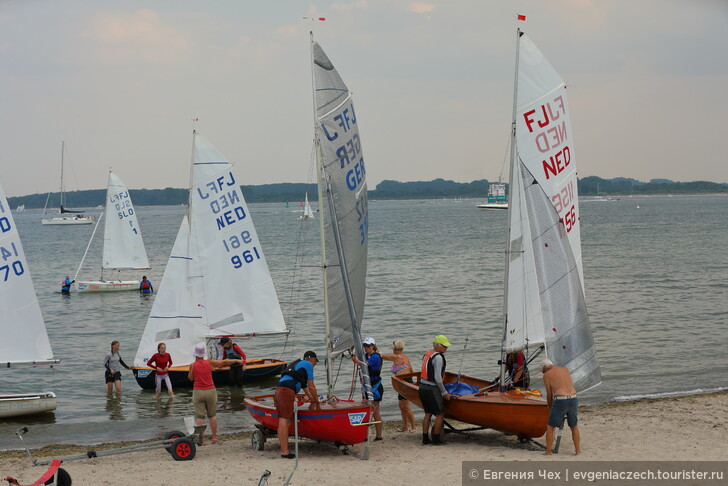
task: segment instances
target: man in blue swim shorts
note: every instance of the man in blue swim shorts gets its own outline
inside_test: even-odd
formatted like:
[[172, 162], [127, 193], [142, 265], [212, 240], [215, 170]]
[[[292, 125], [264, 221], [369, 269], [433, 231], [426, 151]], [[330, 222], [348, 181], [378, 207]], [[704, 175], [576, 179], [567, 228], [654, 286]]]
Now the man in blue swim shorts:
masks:
[[578, 427], [578, 402], [574, 385], [568, 369], [564, 367], [556, 367], [549, 359], [544, 359], [541, 365], [543, 373], [543, 379], [547, 394], [547, 401], [550, 411], [547, 424], [546, 441], [546, 450], [543, 455], [551, 455], [555, 428], [560, 426], [565, 416], [572, 433], [572, 438], [575, 448], [575, 453], [580, 455], [580, 433]]

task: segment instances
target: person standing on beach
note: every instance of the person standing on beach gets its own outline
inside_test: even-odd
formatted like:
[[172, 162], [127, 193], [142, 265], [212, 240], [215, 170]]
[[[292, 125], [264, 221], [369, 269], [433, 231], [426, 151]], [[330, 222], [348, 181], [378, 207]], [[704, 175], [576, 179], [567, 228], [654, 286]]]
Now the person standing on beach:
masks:
[[240, 387], [242, 386], [244, 367], [247, 359], [246, 355], [238, 345], [231, 341], [229, 337], [222, 337], [218, 343], [222, 348], [222, 355], [223, 359], [242, 359], [242, 365], [232, 365], [229, 370], [230, 382], [231, 385]]
[[[375, 441], [383, 440], [382, 433], [383, 427], [380, 410], [380, 406], [383, 395], [383, 386], [381, 378], [381, 372], [383, 363], [381, 354], [378, 351], [374, 338], [368, 336], [363, 342], [363, 348], [366, 355], [366, 364], [368, 368], [368, 373], [373, 396], [372, 406], [373, 410], [373, 416], [375, 423]], [[356, 356], [352, 354], [352, 359], [356, 365], [362, 365], [362, 363]]]
[[[445, 400], [450, 400], [451, 396], [447, 391], [442, 380], [445, 373], [446, 365], [444, 354], [451, 344], [444, 335], [437, 335], [433, 341], [433, 348], [424, 355], [422, 363], [420, 384], [418, 392], [425, 413], [422, 421], [423, 429], [422, 445], [430, 444], [437, 445], [444, 444], [439, 437], [443, 426], [444, 418]], [[432, 431], [432, 439], [428, 436], [431, 419], [434, 414], [435, 421]]]
[[107, 353], [104, 359], [105, 373], [105, 379], [107, 387], [107, 393], [112, 394], [112, 389], [115, 385], [117, 395], [121, 395], [121, 376], [120, 367], [122, 366], [127, 369], [131, 368], [125, 364], [119, 353], [120, 345], [119, 341], [114, 340], [111, 344], [111, 351]]
[[[393, 354], [381, 354], [383, 360], [394, 361], [391, 370], [392, 374], [396, 376], [411, 373], [413, 371], [409, 357], [404, 353], [405, 343], [401, 339], [393, 342], [392, 346]], [[408, 400], [400, 394], [398, 394], [398, 401], [403, 423], [402, 428], [396, 430], [399, 432], [416, 432], [414, 415]], [[411, 376], [402, 380], [413, 383]]]
[[306, 351], [302, 359], [291, 362], [283, 372], [275, 390], [274, 399], [275, 406], [279, 419], [277, 433], [279, 440], [281, 457], [288, 459], [296, 458], [295, 454], [289, 452], [289, 444], [288, 440], [290, 425], [294, 418], [294, 402], [297, 394], [302, 388], [311, 403], [311, 407], [318, 406], [319, 401], [314, 381], [314, 366], [319, 362], [315, 351]]
[[568, 369], [564, 367], [556, 367], [549, 359], [544, 359], [541, 364], [544, 384], [547, 394], [547, 401], [550, 411], [547, 424], [546, 441], [546, 450], [543, 455], [551, 455], [555, 428], [561, 426], [565, 415], [571, 431], [576, 455], [580, 454], [580, 433], [578, 427], [578, 404], [575, 387]]
[[213, 367], [218, 368], [235, 364], [243, 364], [241, 359], [205, 360], [205, 348], [202, 346], [196, 346], [194, 350], [195, 361], [190, 366], [188, 374], [188, 379], [194, 383], [193, 388], [193, 401], [197, 425], [204, 425], [206, 416], [208, 418], [212, 435], [211, 440], [213, 444], [218, 443], [217, 433], [218, 423], [216, 415], [217, 397], [216, 390], [212, 376], [212, 371]]
[[158, 344], [158, 352], [153, 355], [147, 362], [147, 366], [155, 368], [155, 389], [156, 397], [160, 397], [161, 393], [161, 386], [163, 381], [165, 382], [169, 396], [172, 397], [173, 393], [171, 382], [169, 376], [168, 371], [172, 364], [172, 359], [170, 354], [166, 353], [166, 344], [162, 342]]

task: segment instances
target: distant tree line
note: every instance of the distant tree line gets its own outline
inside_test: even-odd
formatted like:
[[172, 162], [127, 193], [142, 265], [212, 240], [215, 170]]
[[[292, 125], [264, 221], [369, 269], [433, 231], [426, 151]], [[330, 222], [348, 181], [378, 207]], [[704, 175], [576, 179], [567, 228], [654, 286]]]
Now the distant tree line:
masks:
[[[728, 193], [728, 183], [719, 183], [703, 181], [685, 182], [675, 182], [664, 179], [654, 179], [649, 182], [642, 182], [634, 179], [624, 178], [605, 179], [595, 176], [589, 176], [577, 181], [580, 196], [613, 195], [701, 194]], [[463, 183], [438, 178], [431, 181], [403, 182], [384, 180], [368, 193], [370, 199], [429, 199], [452, 198], [484, 198], [490, 182], [486, 179]], [[241, 186], [247, 202], [295, 202], [302, 201], [307, 193], [310, 201], [318, 201], [318, 192], [315, 184], [297, 183], [272, 184]], [[167, 188], [163, 189], [133, 189], [129, 191], [134, 204], [138, 206], [171, 205], [187, 204], [188, 200], [188, 190], [179, 188]], [[66, 200], [65, 207], [70, 209], [93, 207], [105, 204], [105, 189], [66, 192], [65, 196]], [[59, 193], [37, 194], [7, 198], [12, 209], [22, 204], [27, 208], [43, 208], [48, 200], [48, 209], [59, 208]]]

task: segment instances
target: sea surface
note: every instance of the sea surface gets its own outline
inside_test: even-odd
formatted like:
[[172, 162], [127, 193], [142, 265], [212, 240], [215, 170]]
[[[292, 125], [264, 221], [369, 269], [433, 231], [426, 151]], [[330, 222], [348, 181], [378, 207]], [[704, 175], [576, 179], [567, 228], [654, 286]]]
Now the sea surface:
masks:
[[[728, 360], [724, 351], [728, 337], [728, 196], [626, 197], [616, 201], [581, 201], [583, 261], [587, 301], [604, 383], [580, 397], [582, 403], [593, 404], [644, 397], [702, 393], [728, 388]], [[382, 351], [389, 352], [392, 341], [402, 339], [413, 362], [418, 362], [436, 334], [446, 334], [452, 344], [447, 354], [449, 370], [490, 379], [496, 376], [502, 317], [503, 278], [506, 211], [477, 210], [475, 200], [369, 201], [370, 227], [368, 285], [363, 334], [376, 338]], [[124, 372], [122, 397], [107, 397], [102, 362], [112, 340], [121, 341], [121, 356], [131, 365], [154, 299], [132, 292], [64, 296], [59, 293], [61, 278], [75, 275], [94, 227], [41, 226], [39, 210], [27, 210], [15, 215], [55, 355], [63, 360], [56, 368], [0, 369], [0, 393], [53, 390], [58, 396], [58, 410], [40, 417], [0, 421], [0, 450], [22, 447], [14, 432], [26, 424], [31, 430], [23, 437], [30, 448], [57, 443], [94, 444], [113, 441], [155, 438], [170, 430], [183, 429], [183, 417], [193, 415], [190, 390], [178, 389], [174, 400], [140, 389], [129, 370]], [[299, 220], [302, 208], [292, 202], [288, 208], [285, 204], [250, 204], [250, 209], [268, 261], [291, 335], [255, 339], [240, 343], [250, 357], [300, 357], [308, 348], [324, 353], [317, 220], [304, 231]], [[185, 207], [137, 207], [139, 222], [153, 269], [144, 272], [158, 288]], [[219, 416], [221, 433], [252, 430], [254, 421], [245, 410], [242, 397], [272, 392], [276, 378], [235, 388], [219, 388]], [[101, 235], [97, 233], [78, 277], [95, 278], [100, 275]], [[337, 396], [348, 397], [352, 382], [352, 367], [348, 360], [334, 363]], [[384, 419], [399, 419], [397, 401], [385, 370]], [[322, 364], [316, 368], [318, 390], [324, 390], [325, 372]], [[120, 276], [140, 278], [142, 272]]]

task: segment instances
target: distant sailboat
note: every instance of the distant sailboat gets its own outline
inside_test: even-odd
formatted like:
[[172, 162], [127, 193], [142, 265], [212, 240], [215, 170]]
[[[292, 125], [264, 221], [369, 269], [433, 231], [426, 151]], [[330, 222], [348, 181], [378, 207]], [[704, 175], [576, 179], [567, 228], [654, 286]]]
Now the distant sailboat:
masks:
[[16, 212], [21, 212], [25, 211], [25, 205], [23, 204], [19, 205], [18, 205], [16, 209]]
[[[0, 270], [0, 294], [0, 307], [3, 313], [0, 323], [0, 367], [5, 368], [23, 368], [39, 366], [51, 366], [61, 361], [54, 358], [52, 349], [20, 239], [4, 190], [0, 184], [0, 249], [3, 256]], [[56, 410], [56, 394], [49, 392], [21, 394], [0, 394], [0, 418], [4, 418], [28, 415]]]
[[85, 216], [82, 211], [70, 210], [64, 207], [65, 199], [65, 189], [63, 181], [64, 173], [64, 162], [65, 142], [62, 142], [61, 160], [60, 193], [60, 205], [58, 215], [45, 217], [47, 206], [48, 198], [44, 210], [44, 215], [41, 220], [42, 225], [68, 225], [91, 224], [93, 223], [93, 217]]
[[303, 204], [304, 208], [302, 217], [300, 218], [306, 220], [311, 219], [315, 219], [314, 214], [308, 199], [308, 194], [306, 193], [305, 197], [305, 201]]
[[144, 244], [134, 208], [128, 190], [122, 181], [113, 172], [109, 172], [106, 197], [106, 217], [104, 229], [103, 251], [100, 280], [90, 280], [78, 281], [76, 278], [82, 267], [87, 253], [96, 232], [99, 222], [95, 228], [83, 257], [74, 278], [77, 282], [77, 288], [80, 293], [132, 290], [139, 290], [140, 280], [104, 280], [104, 270], [146, 270], [150, 268]]
[[[196, 346], [208, 346], [208, 357], [218, 359], [216, 343], [224, 336], [230, 339], [288, 333], [270, 272], [247, 205], [231, 163], [210, 143], [198, 133], [193, 132], [192, 164], [188, 210], [182, 221], [132, 367], [137, 382], [142, 388], [151, 389], [155, 387], [153, 370], [146, 363], [156, 351], [159, 342], [165, 342], [174, 364], [169, 373], [173, 387], [192, 386], [187, 377], [189, 365], [194, 361], [193, 351]], [[247, 359], [243, 380], [271, 376], [280, 373], [286, 362], [273, 358]], [[229, 374], [226, 368], [213, 371], [213, 379], [218, 386], [229, 383]]]

